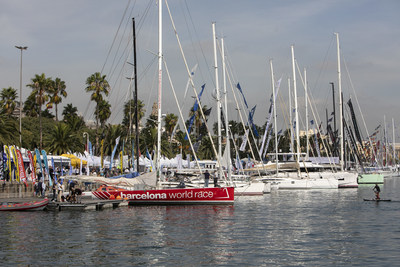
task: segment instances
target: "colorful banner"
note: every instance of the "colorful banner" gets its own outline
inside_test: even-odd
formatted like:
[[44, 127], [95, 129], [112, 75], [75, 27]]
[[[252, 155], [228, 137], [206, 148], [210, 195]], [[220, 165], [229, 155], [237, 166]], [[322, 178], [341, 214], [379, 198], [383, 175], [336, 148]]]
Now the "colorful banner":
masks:
[[56, 168], [55, 170], [54, 158], [52, 158], [51, 161], [54, 175], [53, 179], [54, 177], [54, 182], [57, 183]]
[[10, 148], [10, 152], [12, 155], [13, 160], [16, 171], [15, 172], [15, 178], [18, 183], [20, 181], [19, 174], [17, 154], [15, 148], [16, 147], [11, 146]]
[[114, 154], [115, 155], [119, 142], [120, 138], [120, 136], [116, 138], [116, 145], [115, 145], [111, 156], [110, 167], [111, 169], [113, 165]]
[[39, 163], [40, 171], [42, 175], [42, 176], [44, 180], [44, 175], [43, 171], [42, 162], [39, 150], [37, 149], [35, 149], [36, 158]]
[[20, 150], [16, 149], [17, 158], [18, 170], [19, 179], [27, 186], [27, 181], [26, 172], [24, 167], [23, 158], [21, 153]]
[[120, 155], [120, 165], [121, 173], [123, 173], [123, 153], [121, 150]]
[[[189, 133], [190, 135], [191, 130], [196, 114], [198, 107], [199, 104], [198, 103], [197, 98], [193, 107], [193, 114], [190, 119], [189, 123], [188, 132], [185, 136], [185, 140], [188, 140], [188, 135]], [[202, 87], [202, 88], [199, 95], [198, 96], [199, 102], [201, 99], [201, 97], [205, 87], [205, 83]]]
[[31, 151], [28, 151], [27, 153], [29, 160], [29, 164], [31, 172], [31, 178], [32, 182], [35, 182], [36, 180], [36, 175], [34, 162]]
[[10, 151], [8, 147], [8, 146], [5, 145], [4, 148], [5, 156], [7, 157], [6, 164], [6, 169], [7, 167], [9, 174], [8, 173], [9, 177], [10, 181], [12, 178], [11, 159]]
[[103, 169], [104, 155], [104, 139], [102, 139], [101, 142], [101, 169]]
[[5, 162], [6, 162], [5, 158], [5, 154], [3, 153], [3, 149], [4, 147], [1, 143], [0, 148], [0, 180], [5, 180], [4, 172], [5, 168]]
[[49, 180], [49, 186], [51, 187], [53, 183], [52, 181], [52, 177], [50, 176], [48, 164], [47, 155], [45, 151], [46, 150], [42, 150], [43, 159], [45, 167], [46, 173], [48, 174]]

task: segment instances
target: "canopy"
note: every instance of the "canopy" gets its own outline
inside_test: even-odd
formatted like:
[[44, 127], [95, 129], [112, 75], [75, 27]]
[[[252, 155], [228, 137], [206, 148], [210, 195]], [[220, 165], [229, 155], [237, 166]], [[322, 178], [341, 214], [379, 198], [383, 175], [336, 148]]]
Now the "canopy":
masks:
[[81, 163], [81, 161], [82, 161], [82, 165], [87, 165], [87, 161], [85, 160], [83, 160], [80, 159], [74, 155], [70, 154], [62, 154], [61, 156], [70, 158], [71, 160], [71, 165], [75, 168], [79, 167]]

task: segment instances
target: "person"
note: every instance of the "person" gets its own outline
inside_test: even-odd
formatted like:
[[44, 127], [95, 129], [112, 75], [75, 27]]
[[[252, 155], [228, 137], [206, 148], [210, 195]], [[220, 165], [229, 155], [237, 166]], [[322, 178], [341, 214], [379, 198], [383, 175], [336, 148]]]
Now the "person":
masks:
[[63, 183], [59, 182], [57, 184], [57, 201], [60, 202], [61, 202], [61, 197], [63, 194], [62, 184]]
[[46, 197], [45, 192], [46, 194], [46, 184], [43, 180], [42, 182], [42, 197], [45, 198]]
[[51, 201], [52, 201], [56, 200], [56, 194], [57, 184], [55, 183], [53, 183], [52, 188], [52, 193], [53, 193]]
[[376, 198], [374, 199], [379, 200], [380, 198], [380, 188], [378, 184], [376, 184], [374, 188], [373, 189], [373, 190], [375, 193]]
[[75, 191], [76, 199], [76, 203], [81, 203], [82, 194], [82, 190], [80, 188], [76, 188]]
[[214, 174], [214, 187], [218, 187], [218, 174], [216, 171]]
[[205, 186], [206, 187], [208, 187], [209, 183], [210, 174], [207, 169], [204, 174]]

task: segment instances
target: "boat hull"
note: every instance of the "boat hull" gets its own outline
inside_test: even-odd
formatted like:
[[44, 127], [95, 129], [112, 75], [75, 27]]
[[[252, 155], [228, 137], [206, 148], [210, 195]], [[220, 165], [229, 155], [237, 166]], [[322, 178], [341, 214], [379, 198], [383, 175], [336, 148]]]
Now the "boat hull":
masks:
[[44, 210], [48, 204], [50, 200], [46, 199], [45, 200], [33, 202], [19, 203], [15, 203], [3, 205], [0, 206], [0, 211], [31, 211]]
[[217, 187], [215, 188], [178, 188], [166, 189], [144, 190], [132, 190], [110, 191], [106, 192], [96, 191], [92, 192], [94, 196], [100, 199], [120, 198], [127, 199], [130, 205], [210, 205], [208, 204], [221, 205], [227, 204], [229, 205], [234, 203], [234, 187]]

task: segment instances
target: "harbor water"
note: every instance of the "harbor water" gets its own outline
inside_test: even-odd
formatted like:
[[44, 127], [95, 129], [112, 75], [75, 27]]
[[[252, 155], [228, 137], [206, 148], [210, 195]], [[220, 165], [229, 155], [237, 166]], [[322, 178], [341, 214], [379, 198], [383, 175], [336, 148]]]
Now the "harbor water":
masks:
[[0, 213], [0, 266], [152, 266], [339, 266], [400, 266], [400, 177], [385, 178], [385, 183], [382, 187], [381, 198], [393, 200], [389, 202], [381, 202], [363, 201], [364, 198], [374, 198], [372, 186], [361, 186], [355, 189], [273, 191], [269, 194], [257, 197], [237, 197], [233, 206], [158, 206], [124, 207], [99, 211], [70, 211], [4, 212]]

